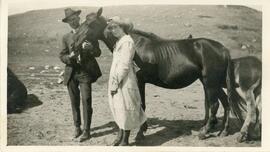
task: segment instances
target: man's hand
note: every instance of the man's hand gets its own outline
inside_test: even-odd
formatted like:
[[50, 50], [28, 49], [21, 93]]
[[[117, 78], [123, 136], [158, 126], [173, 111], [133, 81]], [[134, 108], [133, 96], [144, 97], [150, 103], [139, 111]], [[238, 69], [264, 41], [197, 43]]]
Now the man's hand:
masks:
[[73, 58], [75, 55], [75, 53], [73, 51], [69, 54], [69, 58]]
[[93, 49], [93, 45], [89, 42], [87, 40], [82, 43], [82, 48], [85, 50], [92, 50]]

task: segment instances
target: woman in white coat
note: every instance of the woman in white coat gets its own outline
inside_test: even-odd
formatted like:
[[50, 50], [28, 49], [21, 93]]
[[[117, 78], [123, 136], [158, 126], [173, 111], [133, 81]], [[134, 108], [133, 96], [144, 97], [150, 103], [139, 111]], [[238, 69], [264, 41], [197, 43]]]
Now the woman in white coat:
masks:
[[135, 52], [133, 39], [127, 34], [133, 27], [132, 23], [118, 17], [113, 17], [108, 21], [108, 25], [107, 30], [117, 38], [118, 38], [113, 53], [113, 59], [110, 71], [108, 91], [109, 91], [109, 103], [112, 113], [114, 119], [119, 128], [118, 135], [116, 139], [113, 143], [114, 146], [125, 146], [129, 144], [128, 139], [130, 134], [130, 130], [140, 127], [146, 120], [146, 116], [141, 106], [141, 99], [138, 87], [136, 75], [134, 67], [135, 65], [133, 60]]

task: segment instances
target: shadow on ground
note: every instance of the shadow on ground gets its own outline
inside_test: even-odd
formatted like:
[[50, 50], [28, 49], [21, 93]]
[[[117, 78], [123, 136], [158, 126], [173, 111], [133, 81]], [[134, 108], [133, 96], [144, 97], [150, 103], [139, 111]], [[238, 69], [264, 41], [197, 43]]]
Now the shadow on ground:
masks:
[[[171, 140], [178, 138], [182, 136], [188, 136], [192, 135], [195, 139], [198, 134], [201, 128], [204, 124], [204, 120], [170, 120], [155, 118], [148, 118], [147, 123], [148, 121], [148, 133], [152, 130], [159, 130], [155, 132], [155, 133], [146, 135], [144, 139], [140, 141], [130, 143], [131, 146], [159, 146]], [[90, 135], [93, 137], [99, 137], [111, 134], [115, 134], [116, 135], [118, 130], [117, 126], [114, 122], [110, 121], [110, 122], [100, 126], [92, 128], [90, 132], [96, 132]], [[237, 119], [231, 118], [230, 122], [229, 135], [236, 134], [234, 133], [239, 132], [240, 128], [240, 124]], [[222, 127], [222, 118], [218, 118], [218, 122], [215, 126], [210, 132], [208, 137], [211, 138], [217, 138], [218, 134]], [[98, 130], [104, 130], [105, 128], [105, 131], [98, 132], [100, 131]]]
[[[196, 137], [198, 133], [202, 126], [203, 126], [204, 122], [203, 120], [170, 120], [155, 118], [149, 118], [148, 121], [148, 130], [162, 128], [162, 129], [152, 134], [148, 135], [146, 135], [144, 140], [135, 143], [131, 143], [131, 145], [144, 146], [159, 146], [169, 141], [177, 138], [181, 136], [188, 136], [192, 135]], [[231, 119], [230, 123], [229, 134], [233, 134], [239, 131], [240, 130], [240, 126], [236, 119]], [[218, 123], [210, 132], [210, 138], [215, 138], [217, 137], [216, 132], [220, 131], [222, 127], [222, 118], [218, 118]]]
[[[91, 133], [91, 137], [97, 137], [104, 136], [110, 134], [116, 134], [116, 133], [118, 130], [118, 128], [115, 122], [111, 121], [103, 125], [97, 127], [91, 128], [91, 132], [96, 132], [92, 134]], [[99, 132], [97, 131], [100, 130], [106, 129], [109, 128], [111, 129]]]

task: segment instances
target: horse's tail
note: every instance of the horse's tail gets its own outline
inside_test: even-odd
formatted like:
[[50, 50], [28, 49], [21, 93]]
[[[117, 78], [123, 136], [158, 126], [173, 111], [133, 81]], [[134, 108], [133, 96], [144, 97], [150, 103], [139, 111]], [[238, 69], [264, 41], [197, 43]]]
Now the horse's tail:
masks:
[[228, 51], [227, 67], [226, 82], [227, 88], [227, 92], [229, 105], [231, 109], [231, 110], [238, 120], [242, 123], [244, 120], [244, 115], [246, 111], [246, 104], [242, 97], [237, 93], [235, 85], [234, 64], [233, 66], [232, 61], [229, 53]]

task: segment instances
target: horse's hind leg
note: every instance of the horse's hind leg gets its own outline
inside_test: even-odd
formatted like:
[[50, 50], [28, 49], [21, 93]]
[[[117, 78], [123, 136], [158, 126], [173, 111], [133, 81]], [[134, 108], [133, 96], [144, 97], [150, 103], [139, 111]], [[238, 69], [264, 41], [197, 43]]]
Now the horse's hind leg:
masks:
[[227, 99], [227, 95], [225, 93], [222, 89], [221, 87], [219, 91], [219, 96], [218, 96], [220, 101], [221, 101], [222, 104], [224, 109], [224, 113], [222, 126], [223, 128], [219, 134], [222, 138], [223, 137], [228, 135], [229, 121], [229, 113], [230, 111], [228, 101]]
[[[219, 102], [215, 102], [215, 104], [214, 102], [212, 106], [211, 109], [212, 107], [211, 113], [212, 117], [210, 119], [210, 127], [211, 129], [215, 127], [215, 126], [218, 122], [218, 120], [216, 116], [216, 115], [218, 111], [219, 106]], [[206, 123], [208, 122], [206, 121], [205, 121]], [[205, 102], [207, 103], [206, 100]], [[209, 119], [209, 116], [208, 117]]]
[[[146, 107], [145, 102], [145, 81], [144, 83], [143, 78], [139, 70], [137, 73], [138, 85], [140, 93], [141, 99], [141, 103], [142, 101], [141, 105], [143, 110], [145, 111]], [[146, 121], [140, 128], [135, 138], [135, 139], [137, 142], [143, 139], [144, 139], [144, 132], [148, 131], [147, 130], [147, 128], [148, 126]]]
[[[211, 113], [212, 111], [212, 116], [210, 122], [211, 126], [210, 124], [210, 128], [214, 128], [214, 127], [218, 122], [217, 118], [216, 117], [217, 112], [219, 107], [219, 102], [216, 102], [212, 107]], [[203, 85], [204, 89], [205, 99], [205, 112], [204, 125], [208, 122], [209, 116], [209, 106], [208, 99], [206, 91], [206, 87]], [[200, 80], [202, 83], [203, 84], [203, 82], [201, 78]]]
[[255, 99], [254, 92], [253, 94], [254, 88], [252, 87], [247, 90], [242, 90], [244, 94], [245, 99], [247, 104], [247, 115], [243, 125], [240, 131], [240, 135], [237, 137], [237, 141], [240, 142], [246, 141], [248, 138], [248, 134], [250, 127], [251, 129], [251, 124], [255, 124], [256, 120], [256, 112]]
[[208, 111], [209, 117], [208, 115], [208, 119], [205, 125], [201, 128], [199, 136], [199, 139], [204, 139], [206, 138], [206, 134], [208, 133], [211, 128], [211, 120], [213, 120], [215, 116], [215, 113], [212, 111], [216, 108], [213, 107], [215, 107], [217, 102], [218, 102], [218, 97], [217, 99], [218, 93], [218, 89], [219, 91], [218, 87], [206, 87], [205, 90], [206, 95], [205, 95], [207, 100], [205, 101], [208, 102], [208, 106], [209, 106], [206, 112], [207, 113]]
[[257, 135], [257, 137], [261, 137], [261, 125], [262, 121], [261, 119], [262, 111], [261, 98], [261, 94], [257, 96], [256, 101], [256, 114], [257, 118], [256, 121], [255, 132]]
[[261, 137], [261, 122], [262, 124], [261, 120], [262, 122], [261, 118], [262, 112], [261, 97], [261, 79], [260, 82], [259, 82], [257, 87], [254, 89], [254, 93], [256, 102], [256, 119], [255, 132], [254, 130], [255, 136], [253, 137], [257, 139]]
[[[212, 107], [211, 114], [212, 112], [212, 116], [210, 120], [210, 128], [214, 128], [214, 127], [218, 122], [217, 118], [216, 117], [217, 112], [219, 107], [219, 102], [216, 102]], [[204, 125], [208, 122], [209, 116], [209, 106], [206, 90], [204, 86], [205, 100], [205, 112]]]

